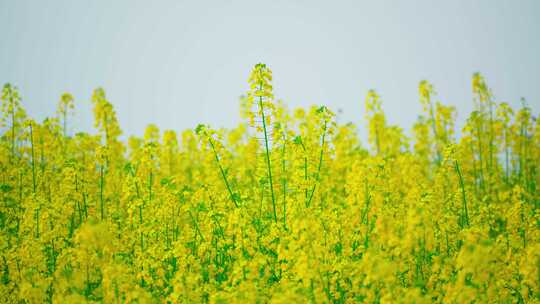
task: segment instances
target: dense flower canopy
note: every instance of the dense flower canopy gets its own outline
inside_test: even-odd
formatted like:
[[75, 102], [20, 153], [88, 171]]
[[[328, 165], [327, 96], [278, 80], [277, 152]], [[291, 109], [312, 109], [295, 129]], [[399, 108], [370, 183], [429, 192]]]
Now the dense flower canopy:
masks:
[[455, 134], [456, 109], [438, 102], [434, 86], [425, 80], [419, 83], [419, 101], [424, 109], [409, 135], [386, 119], [381, 98], [373, 89], [365, 98], [365, 123], [369, 131], [368, 147], [362, 145], [354, 123], [338, 124], [331, 110], [324, 106], [290, 110], [273, 96], [272, 72], [265, 64], [257, 64], [249, 77], [249, 90], [242, 99], [243, 121], [234, 129], [213, 129], [205, 124], [178, 134], [173, 130], [160, 131], [157, 125], [149, 125], [143, 138], [131, 137], [124, 143], [116, 114], [103, 89], [96, 89], [93, 95], [96, 134], [68, 134], [67, 127], [76, 103], [70, 93], [61, 96], [57, 116], [38, 123], [26, 115], [18, 89], [7, 83], [2, 90], [0, 158], [0, 301], [33, 303], [132, 302], [207, 303], [305, 303], [350, 303], [354, 302], [383, 303], [509, 303], [540, 302], [540, 170], [540, 122], [526, 106], [513, 110], [507, 103], [498, 103], [481, 74], [472, 75], [475, 112], [471, 113], [458, 139]]

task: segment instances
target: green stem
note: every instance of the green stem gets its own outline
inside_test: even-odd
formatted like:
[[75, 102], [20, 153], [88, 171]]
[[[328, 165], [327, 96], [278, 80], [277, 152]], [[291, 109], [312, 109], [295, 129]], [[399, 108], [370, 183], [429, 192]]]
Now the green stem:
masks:
[[304, 178], [306, 186], [305, 187], [305, 192], [304, 190], [306, 204], [307, 206], [308, 196], [308, 192], [309, 192], [307, 184], [308, 184], [307, 179], [308, 181], [308, 163], [307, 156], [305, 156], [304, 161]]
[[36, 209], [36, 238], [39, 238], [40, 237], [39, 230], [39, 209], [40, 208]]
[[491, 187], [492, 172], [494, 159], [494, 142], [493, 144], [494, 138], [494, 133], [493, 112], [493, 107], [492, 103], [491, 98], [487, 98], [488, 103], [489, 107], [489, 116], [490, 114], [489, 121], [490, 125], [489, 144], [489, 159], [488, 176], [489, 180], [488, 183], [488, 187], [492, 188]]
[[205, 239], [202, 233], [199, 225], [196, 219], [193, 215], [191, 211], [188, 211], [191, 218], [195, 227], [197, 233], [201, 238], [204, 243]]
[[104, 218], [104, 176], [103, 167], [101, 164], [100, 169], [100, 204], [101, 220], [105, 219]]
[[231, 187], [228, 181], [224, 170], [222, 166], [218, 155], [213, 142], [210, 136], [208, 136], [208, 139], [214, 154], [217, 163], [221, 173], [223, 179], [229, 194], [231, 200], [237, 208], [240, 205], [238, 204], [237, 199], [232, 191]]
[[12, 125], [11, 132], [12, 130], [12, 141], [11, 148], [12, 160], [16, 159], [15, 158], [15, 107], [12, 99], [11, 101], [12, 105], [13, 105], [11, 113]]
[[505, 174], [507, 185], [509, 182], [509, 152], [508, 139], [508, 135], [507, 126], [505, 126], [504, 130], [505, 148]]
[[153, 176], [153, 172], [150, 168], [149, 178], [148, 187], [149, 195], [148, 202], [151, 203], [152, 197], [152, 192]]
[[323, 131], [322, 137], [322, 141], [319, 159], [319, 162], [316, 175], [316, 179], [315, 183], [312, 188], [311, 193], [308, 200], [305, 207], [309, 207], [313, 198], [316, 187], [320, 180], [320, 172], [322, 167], [324, 151], [325, 141], [326, 132], [327, 128], [327, 121], [325, 121]]
[[145, 251], [144, 250], [144, 235], [142, 229], [142, 208], [141, 206], [139, 210], [140, 212], [140, 224], [141, 228], [139, 229], [141, 229], [140, 234], [140, 242], [141, 252]]
[[307, 205], [308, 197], [308, 190], [307, 186], [308, 174], [308, 163], [307, 152], [305, 147], [302, 141], [300, 141], [300, 143], [304, 153], [304, 176], [305, 186], [306, 184], [304, 191], [305, 197], [305, 201]]
[[286, 169], [285, 152], [286, 146], [285, 131], [283, 134], [282, 160], [282, 175], [283, 199], [283, 224], [285, 228], [286, 226], [286, 196], [287, 188]]
[[30, 123], [30, 130], [31, 148], [31, 157], [32, 173], [33, 191], [34, 195], [36, 192], [36, 183], [35, 164], [34, 147], [33, 132], [32, 123]]
[[266, 122], [263, 105], [262, 97], [260, 97], [259, 100], [259, 105], [262, 117], [263, 129], [264, 133], [265, 145], [265, 152], [267, 164], [268, 174], [270, 185], [271, 195], [273, 210], [274, 219], [277, 224], [277, 214], [275, 202], [275, 197], [273, 187], [273, 183], [271, 165], [269, 150], [269, 147], [267, 131]]
[[466, 227], [469, 227], [470, 223], [469, 224], [469, 219], [467, 203], [465, 189], [463, 177], [460, 168], [459, 164], [457, 160], [455, 160], [455, 169], [459, 177], [460, 186], [462, 194], [463, 210]]
[[482, 191], [482, 193], [485, 193], [485, 188], [484, 167], [483, 153], [482, 144], [482, 135], [480, 122], [477, 122], [477, 135], [479, 159], [480, 187]]
[[431, 98], [429, 98], [430, 110], [429, 110], [431, 118], [433, 134], [434, 136], [435, 145], [436, 153], [436, 161], [439, 165], [442, 159], [441, 153], [439, 149], [438, 139], [439, 139], [436, 128], [436, 121], [433, 109], [433, 104], [431, 100]]

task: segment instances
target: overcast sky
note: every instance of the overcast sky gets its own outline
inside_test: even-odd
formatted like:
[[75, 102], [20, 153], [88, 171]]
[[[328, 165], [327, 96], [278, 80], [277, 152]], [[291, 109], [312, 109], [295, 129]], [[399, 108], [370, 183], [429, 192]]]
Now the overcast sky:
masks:
[[205, 122], [217, 127], [233, 127], [239, 122], [238, 97], [246, 92], [249, 72], [255, 63], [264, 62], [273, 70], [275, 94], [291, 107], [325, 104], [336, 111], [341, 108], [340, 122], [353, 121], [364, 128], [364, 99], [369, 88], [376, 89], [382, 97], [384, 109], [390, 121], [409, 129], [421, 111], [418, 99], [417, 87], [420, 80], [427, 79], [434, 84], [442, 102], [457, 106], [461, 123], [472, 107], [471, 76], [476, 71], [483, 73], [498, 100], [518, 105], [520, 97], [525, 97], [537, 116], [540, 105], [540, 1], [453, 0], [449, 1], [218, 1], [52, 1], [0, 0], [0, 83], [11, 82], [20, 88], [27, 113], [40, 120], [54, 114], [59, 97], [64, 92], [71, 92], [76, 98], [76, 125], [70, 131], [93, 131], [90, 97], [94, 88], [102, 86], [114, 105], [124, 133], [141, 135], [147, 123], [155, 123], [162, 129], [184, 130]]

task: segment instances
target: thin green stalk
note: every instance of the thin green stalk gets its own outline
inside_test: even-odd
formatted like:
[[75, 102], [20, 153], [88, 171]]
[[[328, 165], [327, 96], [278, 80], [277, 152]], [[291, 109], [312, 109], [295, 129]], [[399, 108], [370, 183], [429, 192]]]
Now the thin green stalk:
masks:
[[[12, 141], [11, 146], [12, 162], [15, 158], [15, 108], [13, 105], [11, 113], [12, 127], [11, 129], [12, 133]], [[13, 100], [11, 100], [12, 105], [13, 104]]]
[[369, 187], [368, 182], [366, 177], [365, 179], [364, 188], [365, 186], [364, 193], [364, 198], [365, 206], [363, 211], [362, 209], [361, 219], [361, 223], [364, 223], [367, 219], [369, 212], [370, 209], [371, 195], [369, 192]]
[[218, 155], [213, 142], [210, 136], [208, 136], [208, 139], [214, 154], [217, 163], [221, 173], [223, 179], [229, 194], [231, 200], [237, 208], [238, 206], [239, 208], [239, 204], [236, 197], [232, 191], [231, 187], [228, 181], [224, 170], [222, 166]]
[[143, 221], [143, 209], [142, 205], [140, 206], [139, 207], [139, 225], [141, 229], [140, 234], [140, 242], [141, 252], [145, 251], [144, 250], [144, 237], [142, 229]]
[[429, 98], [430, 108], [430, 113], [432, 125], [432, 129], [434, 137], [435, 142], [436, 154], [436, 160], [437, 164], [440, 164], [442, 157], [441, 153], [439, 149], [438, 140], [438, 136], [436, 128], [436, 122], [434, 113], [433, 108], [433, 104], [431, 100], [431, 98]]
[[478, 188], [477, 184], [479, 179], [478, 177], [476, 165], [474, 149], [473, 143], [471, 140], [470, 148], [471, 154], [472, 166], [473, 172], [472, 172], [474, 179], [474, 183], [473, 183], [476, 196], [478, 197]]
[[[82, 211], [81, 204], [79, 200], [77, 200], [76, 203], [76, 207], [79, 217], [79, 225], [81, 225], [82, 221]], [[79, 180], [78, 175], [75, 175], [75, 187], [76, 193], [79, 193], [80, 189], [79, 188]]]
[[480, 174], [480, 187], [482, 191], [482, 193], [485, 193], [485, 187], [484, 168], [483, 153], [482, 144], [481, 127], [479, 123], [477, 123], [477, 138], [478, 142], [479, 158], [480, 168], [479, 166]]
[[80, 226], [83, 220], [83, 211], [81, 205], [79, 201], [76, 202], [77, 206], [77, 209], [79, 217], [79, 224]]
[[505, 173], [507, 185], [509, 182], [509, 156], [508, 137], [508, 132], [505, 125], [504, 135], [505, 143]]
[[[132, 177], [133, 177], [135, 185], [137, 198], [141, 200], [141, 205], [139, 205], [139, 226], [142, 227], [143, 221], [143, 209], [145, 202], [141, 195], [139, 185], [136, 179], [135, 173], [133, 167], [129, 166], [129, 172]], [[144, 236], [142, 230], [140, 233], [140, 241], [141, 253], [144, 249]]]
[[30, 130], [31, 148], [31, 157], [32, 173], [33, 191], [34, 195], [36, 192], [36, 182], [35, 165], [34, 146], [33, 134], [33, 130], [32, 123], [30, 123]]
[[44, 144], [43, 136], [40, 136], [40, 147], [41, 145], [40, 154], [40, 166], [42, 175], [44, 174], [45, 168], [45, 153], [44, 148], [45, 142]]
[[317, 170], [315, 183], [312, 188], [308, 201], [306, 203], [306, 207], [309, 207], [313, 198], [316, 187], [320, 180], [320, 172], [322, 167], [324, 151], [327, 126], [327, 122], [325, 120], [322, 137], [322, 141], [319, 159], [319, 162]]
[[283, 137], [282, 158], [282, 178], [283, 198], [283, 224], [285, 228], [286, 226], [286, 197], [287, 189], [286, 168], [286, 163], [285, 158], [286, 144], [285, 133], [283, 133]]
[[204, 243], [205, 239], [202, 233], [199, 225], [196, 219], [193, 215], [191, 211], [188, 211], [191, 218], [195, 227], [197, 233], [201, 238]]
[[101, 220], [105, 219], [104, 218], [104, 176], [103, 167], [104, 166], [100, 165], [100, 206]]
[[260, 97], [259, 100], [259, 105], [262, 117], [263, 129], [264, 133], [265, 145], [265, 152], [267, 164], [268, 174], [270, 185], [271, 195], [273, 210], [274, 219], [277, 224], [277, 214], [275, 201], [275, 197], [273, 187], [273, 183], [271, 166], [270, 155], [267, 131], [266, 121], [265, 117], [263, 104], [262, 97]]
[[40, 208], [36, 209], [36, 238], [39, 238], [40, 237], [39, 228], [39, 217], [40, 219], [39, 213], [40, 209], [38, 209]]
[[152, 197], [152, 192], [153, 176], [153, 171], [150, 169], [149, 177], [148, 186], [149, 195], [148, 202], [151, 203]]
[[520, 182], [522, 180], [523, 170], [523, 165], [524, 167], [523, 160], [523, 152], [524, 148], [523, 141], [524, 135], [523, 128], [524, 130], [523, 123], [521, 123], [520, 127], [520, 131], [519, 150], [519, 156], [518, 154], [519, 160], [519, 168], [518, 177]]
[[83, 212], [85, 219], [88, 219], [88, 213], [87, 198], [87, 194], [84, 188], [84, 178], [82, 181], [82, 185], [81, 187], [83, 188], [81, 192], [82, 192], [83, 206]]
[[458, 161], [456, 159], [455, 162], [455, 169], [459, 177], [460, 186], [462, 194], [462, 198], [464, 217], [466, 227], [469, 227], [470, 223], [469, 224], [469, 219], [467, 203], [464, 182], [463, 178]]
[[307, 202], [308, 198], [308, 190], [307, 186], [308, 174], [308, 163], [307, 152], [305, 147], [303, 143], [300, 138], [300, 140], [299, 142], [303, 150], [304, 154], [304, 178], [305, 184], [306, 186], [304, 190], [305, 198], [305, 202]]
[[492, 185], [491, 184], [492, 174], [493, 169], [494, 155], [493, 151], [494, 147], [494, 133], [493, 112], [493, 106], [490, 98], [488, 97], [487, 102], [488, 100], [489, 108], [489, 122], [490, 126], [489, 143], [489, 162], [488, 173], [489, 179], [488, 186]]
[[371, 201], [372, 198], [370, 193], [369, 192], [369, 187], [368, 182], [366, 177], [365, 182], [365, 198], [364, 196], [365, 206], [363, 212], [362, 210], [361, 219], [361, 223], [365, 222], [366, 226], [366, 232], [364, 240], [364, 247], [367, 249], [369, 245], [369, 234], [370, 230], [369, 213], [370, 209]]

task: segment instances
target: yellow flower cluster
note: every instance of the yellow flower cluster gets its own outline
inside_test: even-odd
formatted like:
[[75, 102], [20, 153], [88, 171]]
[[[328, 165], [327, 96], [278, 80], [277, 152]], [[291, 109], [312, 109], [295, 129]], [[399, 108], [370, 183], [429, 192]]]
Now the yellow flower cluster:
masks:
[[74, 104], [72, 95], [62, 95], [56, 117], [37, 123], [25, 114], [17, 88], [7, 84], [2, 91], [2, 123], [0, 149], [0, 303], [359, 303], [540, 303], [540, 122], [527, 106], [514, 110], [506, 103], [497, 103], [481, 74], [473, 75], [473, 93], [476, 106], [459, 137], [455, 137], [456, 110], [437, 101], [434, 86], [423, 80], [419, 86], [419, 100], [424, 110], [408, 137], [401, 127], [390, 125], [383, 111], [381, 97], [374, 91], [369, 91], [365, 105], [370, 147], [362, 146], [354, 123], [338, 124], [333, 113], [325, 106], [291, 110], [273, 97], [271, 69], [258, 63], [249, 77], [249, 92], [242, 98], [245, 120], [234, 129], [213, 129], [205, 124], [179, 134], [150, 125], [143, 136], [120, 140], [121, 130], [112, 105], [101, 88], [93, 93], [96, 135], [66, 131]]

